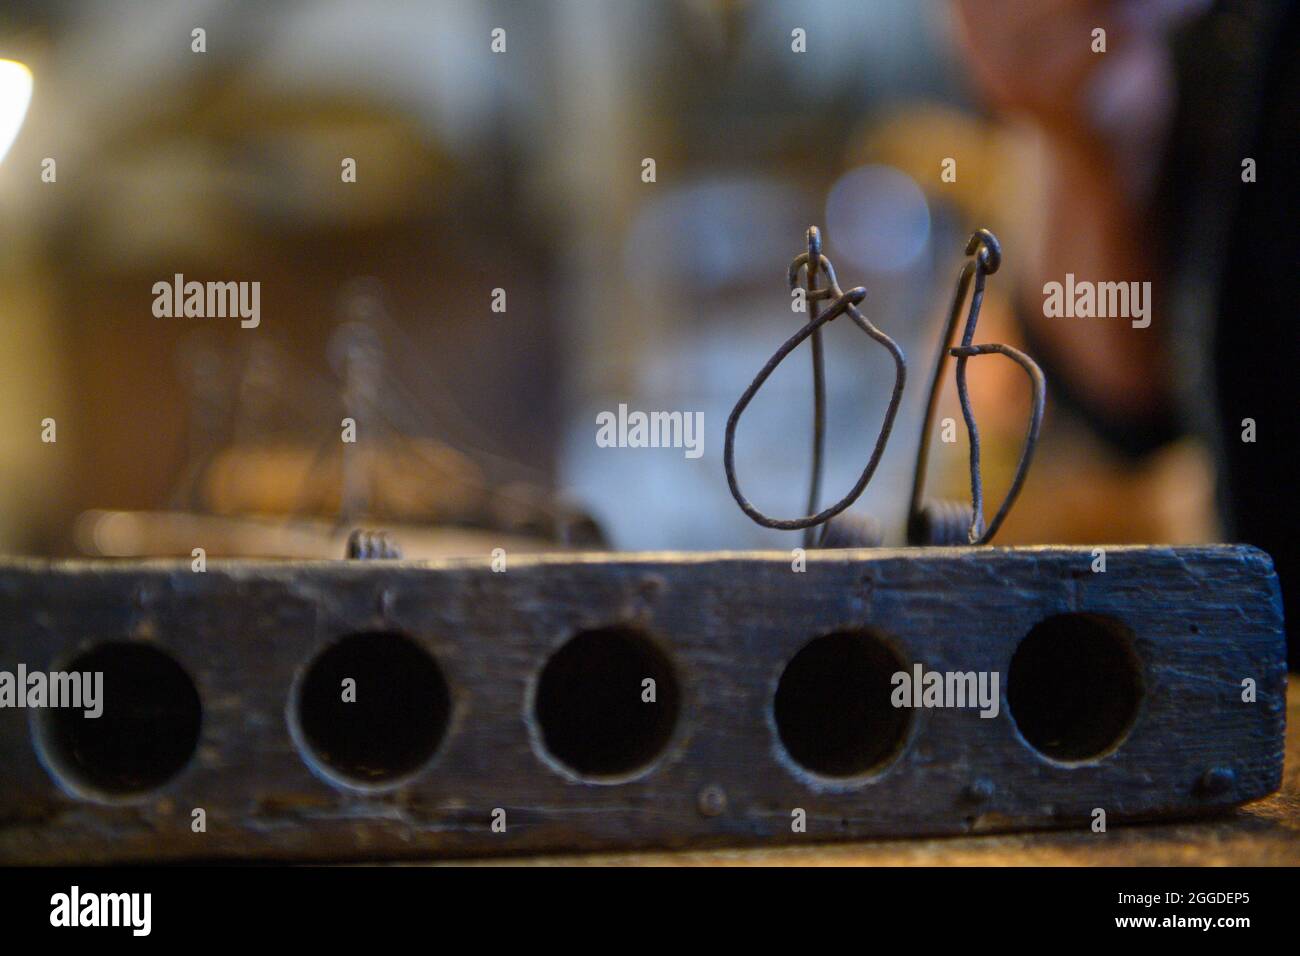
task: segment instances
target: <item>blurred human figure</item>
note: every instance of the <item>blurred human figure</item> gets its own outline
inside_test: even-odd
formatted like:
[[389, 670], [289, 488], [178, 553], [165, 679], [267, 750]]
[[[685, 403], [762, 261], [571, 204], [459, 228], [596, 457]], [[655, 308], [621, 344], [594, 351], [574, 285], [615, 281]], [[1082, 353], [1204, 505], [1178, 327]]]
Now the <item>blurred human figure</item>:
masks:
[[[1292, 287], [1300, 257], [1296, 183], [1300, 130], [1300, 3], [1294, 0], [1037, 0], [953, 0], [975, 83], [997, 110], [1027, 117], [1043, 131], [1051, 159], [1043, 246], [1023, 274], [1028, 280], [1018, 299], [1028, 335], [1048, 368], [1055, 395], [1082, 414], [1119, 448], [1142, 454], [1189, 429], [1202, 437], [1215, 455], [1221, 518], [1228, 538], [1265, 548], [1276, 562], [1289, 619], [1300, 617], [1300, 504], [1293, 498], [1300, 474], [1300, 423], [1294, 389], [1300, 378], [1300, 336]], [[1154, 321], [1146, 329], [1121, 320], [1049, 318], [1044, 313], [1043, 286], [1071, 273], [1080, 281], [1152, 281]], [[1291, 665], [1300, 667], [1300, 648], [1292, 641]]]

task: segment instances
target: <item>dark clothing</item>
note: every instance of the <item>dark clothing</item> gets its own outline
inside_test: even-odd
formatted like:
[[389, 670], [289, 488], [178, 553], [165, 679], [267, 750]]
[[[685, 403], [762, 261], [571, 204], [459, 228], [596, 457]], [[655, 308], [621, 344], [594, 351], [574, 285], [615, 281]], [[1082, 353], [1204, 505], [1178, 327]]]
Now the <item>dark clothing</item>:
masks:
[[[1169, 336], [1188, 425], [1209, 440], [1218, 466], [1218, 498], [1227, 540], [1254, 544], [1274, 556], [1288, 621], [1300, 621], [1300, 424], [1296, 396], [1300, 382], [1300, 312], [1296, 298], [1297, 267], [1300, 263], [1300, 22], [1300, 4], [1291, 0], [1234, 0], [1220, 4], [1179, 39], [1175, 49], [1180, 99], [1165, 165], [1162, 199], [1164, 252], [1171, 293]], [[1300, 667], [1300, 640], [1290, 640], [1291, 668]], [[1243, 161], [1255, 160], [1255, 182], [1243, 182]], [[1248, 419], [1254, 421], [1255, 441], [1243, 441]]]

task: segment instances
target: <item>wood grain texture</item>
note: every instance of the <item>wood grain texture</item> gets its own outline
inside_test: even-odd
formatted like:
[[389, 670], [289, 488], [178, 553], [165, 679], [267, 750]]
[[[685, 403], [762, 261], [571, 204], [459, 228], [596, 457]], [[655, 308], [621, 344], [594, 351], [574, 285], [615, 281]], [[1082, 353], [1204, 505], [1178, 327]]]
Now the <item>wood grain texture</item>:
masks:
[[[197, 753], [183, 772], [148, 794], [110, 804], [79, 798], [59, 787], [34, 750], [28, 711], [0, 709], [0, 862], [195, 858], [392, 859], [652, 847], [707, 847], [1089, 826], [1094, 808], [1106, 808], [1109, 824], [1206, 814], [1265, 796], [1281, 782], [1285, 712], [1285, 644], [1275, 576], [1266, 554], [1244, 547], [1107, 549], [1107, 573], [1093, 574], [1087, 548], [939, 549], [809, 552], [806, 572], [795, 573], [785, 552], [514, 557], [500, 575], [483, 562], [213, 563], [200, 575], [186, 563], [0, 563], [0, 670], [56, 668], [79, 649], [107, 640], [146, 641], [172, 655], [194, 679], [205, 709]], [[1021, 639], [1044, 617], [1076, 611], [1112, 617], [1132, 630], [1145, 690], [1137, 720], [1120, 747], [1099, 759], [1063, 766], [1026, 745], [1005, 702], [991, 721], [968, 709], [914, 711], [899, 757], [878, 774], [846, 783], [821, 780], [795, 769], [772, 729], [772, 694], [786, 662], [813, 636], [868, 627], [884, 633], [903, 659], [937, 670], [1005, 672]], [[432, 762], [409, 780], [383, 792], [363, 792], [324, 780], [299, 753], [286, 720], [295, 679], [310, 659], [342, 634], [398, 630], [420, 643], [440, 663], [453, 701], [449, 731]], [[669, 656], [681, 685], [681, 712], [667, 749], [647, 772], [619, 785], [575, 779], [543, 754], [528, 699], [546, 659], [578, 631], [622, 623], [644, 629]], [[1199, 784], [1211, 767], [1232, 772], [1225, 788], [1209, 793]], [[722, 812], [702, 814], [699, 794], [710, 787], [725, 796]], [[807, 811], [808, 833], [791, 833], [791, 809]], [[982, 777], [993, 785], [982, 802], [971, 801], [970, 785]], [[1241, 703], [1241, 680], [1257, 681], [1257, 702]], [[189, 829], [194, 807], [207, 811], [207, 833]], [[506, 809], [507, 832], [491, 832], [492, 809]]]
[[[1103, 833], [1073, 830], [919, 839], [889, 839], [828, 844], [809, 839], [804, 845], [674, 851], [540, 855], [506, 860], [509, 865], [548, 866], [782, 866], [816, 867], [971, 866], [1193, 866], [1202, 867], [1259, 866], [1300, 867], [1300, 679], [1289, 680], [1284, 781], [1279, 791], [1265, 798], [1202, 820], [1112, 827]], [[500, 860], [481, 859], [443, 865], [496, 865]]]

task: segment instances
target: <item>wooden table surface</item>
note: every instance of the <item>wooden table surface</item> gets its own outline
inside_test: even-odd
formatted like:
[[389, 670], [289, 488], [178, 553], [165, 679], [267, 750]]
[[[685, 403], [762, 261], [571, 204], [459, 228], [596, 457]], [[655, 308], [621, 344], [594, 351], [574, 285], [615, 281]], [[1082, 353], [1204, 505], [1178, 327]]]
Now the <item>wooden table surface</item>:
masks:
[[896, 866], [923, 865], [1029, 866], [1188, 865], [1193, 866], [1300, 865], [1300, 678], [1291, 678], [1288, 689], [1286, 758], [1281, 791], [1222, 816], [1190, 822], [1112, 827], [1108, 832], [1064, 831], [909, 840], [888, 840], [787, 847], [535, 857], [488, 861], [484, 864], [643, 866]]

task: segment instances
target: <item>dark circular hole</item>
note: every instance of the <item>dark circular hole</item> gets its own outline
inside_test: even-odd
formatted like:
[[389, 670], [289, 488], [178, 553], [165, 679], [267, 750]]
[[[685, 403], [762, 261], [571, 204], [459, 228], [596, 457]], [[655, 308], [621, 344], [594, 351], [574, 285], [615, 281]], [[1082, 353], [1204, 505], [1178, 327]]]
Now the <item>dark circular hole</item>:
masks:
[[109, 642], [85, 651], [59, 670], [65, 673], [103, 674], [99, 700], [103, 710], [98, 717], [85, 717], [85, 708], [62, 708], [40, 711], [38, 730], [52, 769], [74, 787], [119, 797], [149, 791], [162, 785], [184, 768], [197, 748], [202, 715], [198, 691], [186, 671], [167, 654], [145, 643]]
[[[621, 776], [637, 771], [652, 762], [668, 744], [675, 726], [679, 704], [679, 689], [670, 661], [645, 634], [627, 627], [612, 627], [580, 632], [552, 655], [540, 675], [533, 709], [546, 751], [579, 775], [598, 777]], [[654, 680], [654, 701], [647, 701], [647, 680]]]
[[812, 773], [830, 777], [853, 777], [881, 767], [901, 751], [909, 719], [908, 711], [891, 706], [892, 675], [906, 668], [892, 649], [873, 632], [836, 632], [810, 641], [790, 660], [779, 681], [774, 701], [774, 719], [781, 742], [791, 759]]
[[401, 634], [380, 632], [349, 635], [329, 646], [314, 659], [302, 678], [297, 695], [297, 720], [303, 738], [314, 759], [347, 782], [368, 785], [384, 783], [412, 773], [431, 759], [445, 733], [450, 715], [450, 694], [436, 661], [411, 639]]
[[1060, 761], [1077, 761], [1097, 757], [1114, 749], [1122, 741], [1136, 718], [1143, 691], [1140, 662], [1133, 648], [1132, 633], [1119, 622], [1093, 614], [1067, 614], [1051, 617], [1037, 624], [1020, 644], [1012, 658], [1008, 677], [1007, 698], [1011, 715], [1025, 740], [1044, 755]]

